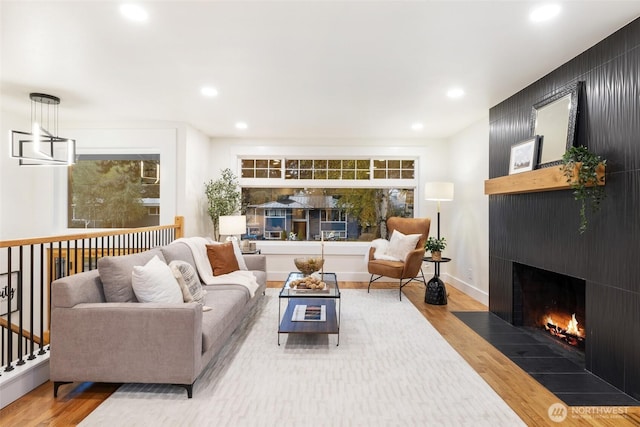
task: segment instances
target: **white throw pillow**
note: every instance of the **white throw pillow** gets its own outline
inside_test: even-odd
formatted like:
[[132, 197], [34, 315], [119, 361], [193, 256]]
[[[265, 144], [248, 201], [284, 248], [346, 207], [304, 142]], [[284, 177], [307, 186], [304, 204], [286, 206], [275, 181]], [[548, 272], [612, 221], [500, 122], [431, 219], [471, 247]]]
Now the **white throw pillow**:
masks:
[[170, 267], [156, 256], [155, 256], [143, 266], [134, 266], [132, 273], [132, 285], [135, 295], [139, 302], [172, 303], [183, 303], [183, 296], [178, 283]]
[[399, 260], [400, 261], [404, 261], [407, 255], [416, 248], [416, 246], [422, 234], [417, 234], [405, 235], [397, 230], [394, 230], [390, 239], [389, 245], [386, 251], [386, 254]]

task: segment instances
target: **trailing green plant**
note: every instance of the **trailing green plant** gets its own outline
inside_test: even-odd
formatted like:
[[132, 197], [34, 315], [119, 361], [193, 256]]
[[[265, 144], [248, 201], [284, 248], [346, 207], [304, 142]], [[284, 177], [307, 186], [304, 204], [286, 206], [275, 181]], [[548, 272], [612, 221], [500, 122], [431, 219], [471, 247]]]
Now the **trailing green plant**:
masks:
[[[604, 187], [597, 185], [598, 180], [604, 181], [604, 176], [598, 179], [597, 169], [600, 164], [606, 165], [606, 160], [588, 150], [585, 146], [572, 147], [566, 151], [562, 158], [563, 165], [562, 170], [565, 177], [573, 190], [574, 199], [580, 202], [580, 222], [579, 229], [580, 235], [586, 231], [588, 223], [586, 212], [587, 204], [590, 204], [591, 212], [596, 212], [599, 208], [601, 202], [605, 196]], [[577, 174], [573, 173], [577, 170]]]
[[208, 206], [207, 211], [213, 223], [215, 240], [219, 240], [219, 217], [223, 215], [231, 215], [239, 211], [240, 207], [241, 195], [237, 178], [229, 168], [221, 170], [221, 177], [215, 181], [211, 180], [205, 184], [205, 191], [208, 201]]
[[443, 251], [446, 247], [447, 243], [445, 238], [443, 237], [439, 239], [434, 237], [429, 237], [425, 243], [425, 250], [433, 252], [439, 252]]

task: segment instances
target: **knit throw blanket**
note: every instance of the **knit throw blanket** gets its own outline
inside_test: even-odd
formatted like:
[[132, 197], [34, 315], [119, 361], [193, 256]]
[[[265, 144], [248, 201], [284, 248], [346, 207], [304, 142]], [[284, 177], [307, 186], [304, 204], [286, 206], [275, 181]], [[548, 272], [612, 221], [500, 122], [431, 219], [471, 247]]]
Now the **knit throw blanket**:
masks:
[[187, 245], [191, 251], [196, 265], [196, 269], [203, 284], [208, 285], [240, 285], [246, 287], [252, 299], [259, 286], [253, 273], [245, 270], [239, 270], [226, 274], [214, 276], [213, 271], [207, 253], [206, 245], [216, 243], [208, 239], [201, 237], [178, 238], [172, 243], [182, 243]]

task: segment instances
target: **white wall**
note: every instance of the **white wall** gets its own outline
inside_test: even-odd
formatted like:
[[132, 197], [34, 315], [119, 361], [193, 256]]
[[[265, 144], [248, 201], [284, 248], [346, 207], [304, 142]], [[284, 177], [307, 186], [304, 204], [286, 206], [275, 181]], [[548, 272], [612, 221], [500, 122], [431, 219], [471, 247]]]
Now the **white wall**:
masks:
[[55, 185], [62, 175], [66, 176], [66, 167], [33, 167], [19, 166], [17, 159], [10, 158], [11, 141], [10, 130], [30, 131], [31, 126], [30, 118], [3, 113], [1, 121], [2, 125], [0, 143], [0, 240], [4, 240], [25, 237], [44, 236], [61, 231], [58, 215], [52, 208], [55, 202]]
[[[178, 215], [185, 216], [185, 236], [213, 236], [213, 228], [212, 223], [207, 213], [207, 200], [204, 191], [206, 182], [220, 172], [211, 165], [211, 142], [209, 137], [190, 127], [186, 127], [184, 150], [180, 147], [179, 154], [178, 181], [178, 196], [177, 209]], [[184, 162], [180, 157], [184, 154]]]
[[452, 257], [452, 262], [443, 265], [443, 271], [447, 282], [488, 306], [489, 276], [488, 272], [489, 218], [488, 196], [484, 195], [484, 180], [488, 179], [489, 151], [489, 126], [488, 115], [450, 139], [449, 145], [450, 155], [450, 175], [456, 189], [453, 202], [442, 202], [441, 217], [448, 242], [445, 256]]

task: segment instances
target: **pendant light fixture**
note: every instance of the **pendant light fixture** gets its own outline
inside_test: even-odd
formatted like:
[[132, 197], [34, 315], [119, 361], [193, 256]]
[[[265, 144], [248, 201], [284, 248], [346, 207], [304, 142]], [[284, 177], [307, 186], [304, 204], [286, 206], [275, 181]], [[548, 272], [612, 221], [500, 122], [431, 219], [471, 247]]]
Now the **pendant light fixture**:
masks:
[[58, 128], [58, 107], [60, 103], [60, 98], [51, 95], [39, 93], [31, 93], [31, 132], [12, 131], [12, 144], [11, 157], [19, 159], [19, 164], [23, 166], [32, 165], [60, 165], [65, 166], [75, 163], [75, 157], [76, 151], [75, 140], [57, 136]]

